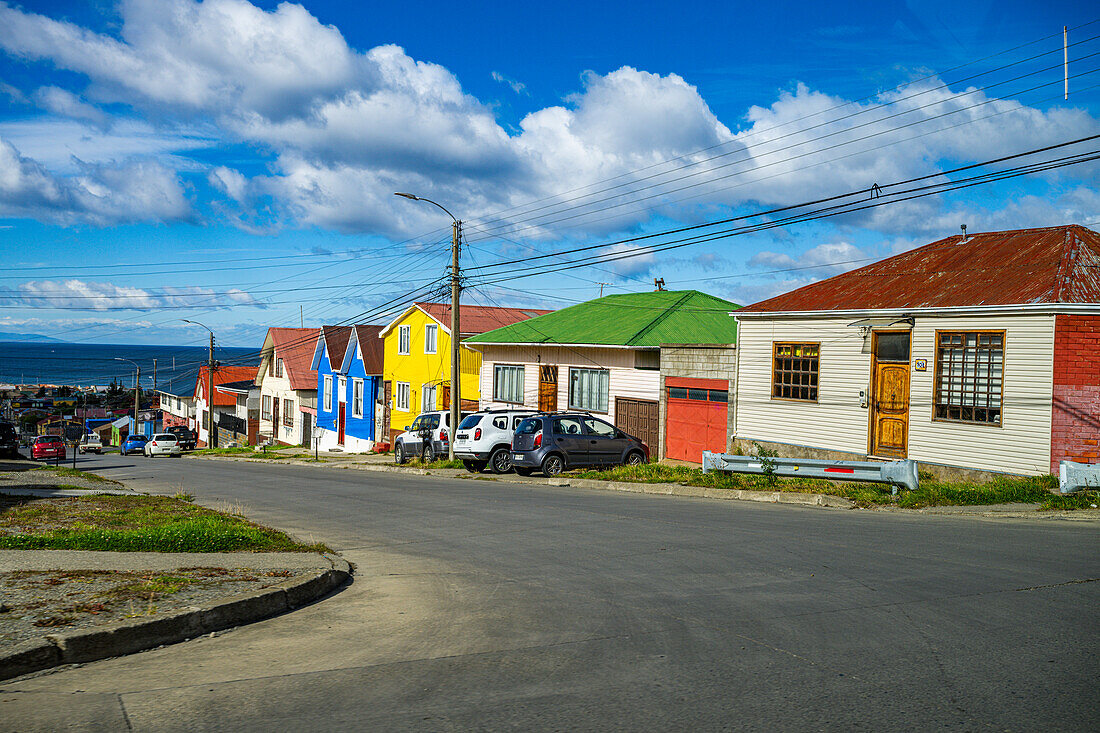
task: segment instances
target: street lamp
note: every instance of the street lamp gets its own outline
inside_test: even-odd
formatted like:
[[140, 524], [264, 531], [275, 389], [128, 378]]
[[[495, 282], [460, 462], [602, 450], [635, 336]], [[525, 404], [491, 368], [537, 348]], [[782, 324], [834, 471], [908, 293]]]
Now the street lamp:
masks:
[[114, 360], [128, 362], [134, 365], [136, 369], [134, 409], [134, 430], [136, 431], [137, 427], [139, 407], [140, 383], [140, 365], [135, 361], [128, 359], [119, 357], [115, 357]]
[[460, 291], [459, 268], [459, 245], [461, 234], [461, 223], [450, 211], [440, 204], [432, 200], [409, 193], [396, 192], [395, 195], [415, 201], [423, 201], [434, 205], [445, 212], [453, 220], [451, 283], [452, 296], [451, 321], [451, 370], [450, 378], [451, 386], [450, 425], [448, 447], [448, 459], [454, 461], [454, 437], [457, 433], [460, 410]]
[[214, 379], [214, 345], [215, 341], [213, 332], [210, 328], [203, 324], [198, 322], [185, 319], [181, 319], [183, 322], [199, 326], [207, 330], [210, 336], [209, 341], [208, 364], [207, 419], [207, 427], [208, 431], [207, 448], [212, 447], [214, 442], [213, 419]]

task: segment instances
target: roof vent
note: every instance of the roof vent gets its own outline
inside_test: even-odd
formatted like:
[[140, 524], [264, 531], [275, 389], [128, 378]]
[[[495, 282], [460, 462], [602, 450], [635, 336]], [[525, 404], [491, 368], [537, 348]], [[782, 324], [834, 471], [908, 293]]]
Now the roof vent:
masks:
[[961, 227], [962, 235], [962, 242], [968, 242], [967, 229], [967, 225], [962, 223]]

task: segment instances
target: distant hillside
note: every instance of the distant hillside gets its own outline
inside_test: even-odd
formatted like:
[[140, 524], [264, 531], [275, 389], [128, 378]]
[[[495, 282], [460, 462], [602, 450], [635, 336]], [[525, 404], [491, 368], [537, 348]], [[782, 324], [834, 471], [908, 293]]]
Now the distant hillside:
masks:
[[50, 337], [39, 334], [28, 334], [0, 331], [0, 342], [28, 342], [51, 343], [66, 343], [64, 340]]

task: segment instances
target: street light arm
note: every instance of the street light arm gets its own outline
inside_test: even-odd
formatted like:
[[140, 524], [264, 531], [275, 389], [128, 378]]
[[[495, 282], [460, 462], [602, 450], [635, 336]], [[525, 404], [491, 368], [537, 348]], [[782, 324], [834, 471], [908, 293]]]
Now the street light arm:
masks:
[[445, 212], [456, 224], [458, 220], [451, 212], [439, 203], [429, 199], [412, 194], [406, 193], [396, 192], [395, 195], [417, 201], [422, 201], [430, 203], [436, 206]]
[[200, 326], [212, 333], [213, 330], [201, 323], [186, 319], [181, 319], [181, 321], [187, 323]]

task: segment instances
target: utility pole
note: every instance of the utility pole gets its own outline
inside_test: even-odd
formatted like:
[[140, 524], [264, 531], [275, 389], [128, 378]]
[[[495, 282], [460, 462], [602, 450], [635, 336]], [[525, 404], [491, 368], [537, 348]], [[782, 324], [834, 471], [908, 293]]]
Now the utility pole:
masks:
[[207, 448], [213, 447], [214, 441], [213, 425], [214, 383], [214, 333], [210, 331], [209, 341], [208, 364], [208, 388], [207, 401], [208, 433]]
[[598, 284], [600, 287], [600, 293], [599, 297], [602, 298], [603, 296], [604, 287], [606, 286], [610, 286], [612, 283], [599, 282], [595, 284]]
[[454, 437], [457, 433], [460, 411], [460, 361], [461, 357], [460, 328], [460, 288], [459, 256], [461, 233], [461, 222], [456, 220], [453, 224], [452, 255], [452, 273], [451, 344], [452, 348], [451, 361], [451, 372], [450, 439], [448, 443], [448, 457], [452, 462], [455, 458], [454, 453]]
[[460, 283], [459, 254], [461, 234], [461, 222], [448, 210], [437, 202], [409, 193], [398, 193], [394, 194], [411, 200], [429, 202], [444, 211], [453, 221], [451, 282], [452, 290], [451, 317], [451, 370], [450, 381], [451, 401], [449, 417], [450, 423], [448, 434], [448, 458], [454, 460], [454, 437], [457, 432], [461, 401], [460, 386]]
[[140, 398], [140, 366], [135, 364], [136, 372], [134, 402], [134, 428], [136, 433], [137, 426]]

